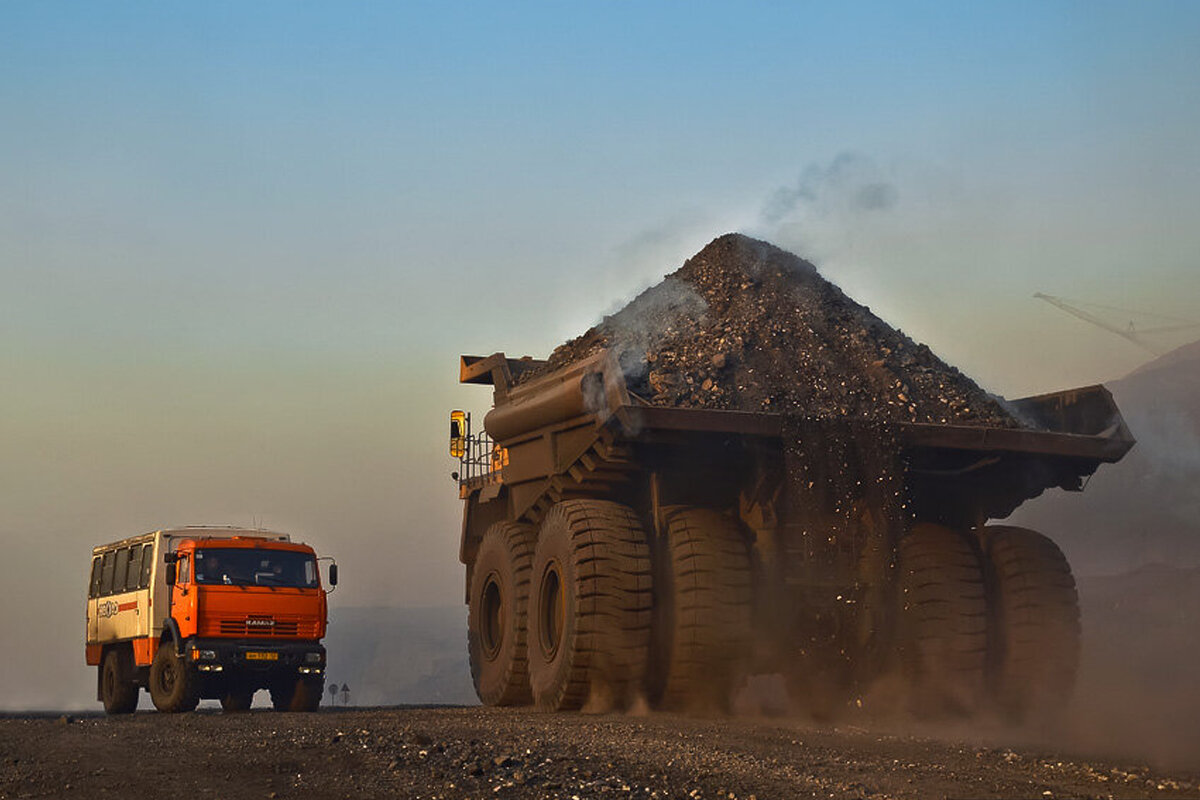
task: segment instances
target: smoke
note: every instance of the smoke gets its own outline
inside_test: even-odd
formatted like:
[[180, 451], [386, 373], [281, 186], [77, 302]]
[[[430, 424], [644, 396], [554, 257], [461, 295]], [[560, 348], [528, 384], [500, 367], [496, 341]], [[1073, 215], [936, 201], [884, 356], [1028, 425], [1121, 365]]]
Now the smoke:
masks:
[[812, 164], [805, 168], [793, 183], [777, 188], [769, 197], [762, 208], [754, 234], [814, 259], [823, 260], [845, 252], [851, 248], [854, 239], [878, 218], [895, 208], [899, 200], [899, 191], [883, 169], [866, 155], [844, 151], [825, 164]]
[[1191, 473], [1200, 473], [1200, 427], [1195, 413], [1180, 409], [1156, 408], [1154, 413], [1131, 415], [1127, 420], [1138, 442], [1138, 447], [1153, 458], [1156, 469], [1168, 473], [1183, 471]]
[[636, 382], [646, 377], [648, 369], [647, 353], [659, 350], [663, 339], [703, 328], [706, 323], [707, 302], [693, 285], [669, 275], [657, 285], [644, 291], [618, 312], [604, 318], [599, 327], [607, 333], [610, 348], [617, 354], [618, 362], [628, 382]]
[[812, 164], [805, 168], [794, 184], [778, 188], [769, 199], [762, 212], [762, 219], [765, 224], [774, 225], [802, 222], [805, 217], [827, 217], [838, 215], [885, 211], [894, 207], [898, 199], [898, 192], [871, 158], [851, 152], [843, 152], [826, 165]]
[[620, 270], [625, 271], [632, 269], [656, 281], [664, 266], [679, 263], [710, 238], [717, 222], [709, 214], [696, 210], [683, 210], [654, 225], [642, 229], [613, 248], [614, 259]]

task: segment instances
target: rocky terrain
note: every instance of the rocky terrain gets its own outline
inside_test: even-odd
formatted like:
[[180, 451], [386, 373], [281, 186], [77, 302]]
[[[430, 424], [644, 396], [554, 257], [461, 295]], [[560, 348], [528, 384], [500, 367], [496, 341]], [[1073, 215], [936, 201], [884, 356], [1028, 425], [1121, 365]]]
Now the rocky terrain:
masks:
[[706, 719], [657, 714], [642, 716], [550, 715], [520, 710], [416, 707], [364, 710], [327, 710], [314, 714], [204, 712], [174, 716], [145, 712], [123, 718], [10, 716], [0, 719], [0, 798], [208, 797], [232, 800], [276, 798], [629, 798], [737, 800], [783, 798], [1200, 798], [1200, 773], [1169, 772], [1134, 763], [1085, 759], [1044, 746], [1017, 746], [1011, 733], [895, 732], [815, 727], [807, 723], [768, 719]]
[[653, 405], [768, 412], [881, 421], [1018, 426], [1000, 402], [960, 372], [844, 294], [840, 289], [820, 276], [813, 264], [767, 243], [738, 234], [727, 234], [713, 241], [674, 272], [583, 335], [555, 349], [543, 371], [556, 369], [606, 347], [617, 354], [631, 390]]

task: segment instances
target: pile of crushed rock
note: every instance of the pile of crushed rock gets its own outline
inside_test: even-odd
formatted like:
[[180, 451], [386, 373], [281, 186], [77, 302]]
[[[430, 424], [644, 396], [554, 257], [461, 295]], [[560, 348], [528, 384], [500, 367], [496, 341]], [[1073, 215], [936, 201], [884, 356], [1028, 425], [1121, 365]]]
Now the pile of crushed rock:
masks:
[[1020, 423], [1003, 408], [1002, 399], [987, 393], [971, 379], [883, 321], [819, 275], [814, 265], [773, 245], [735, 233], [715, 239], [673, 273], [583, 335], [556, 348], [541, 372], [557, 369], [606, 347], [618, 355], [631, 392], [655, 406], [733, 410], [873, 421], [1020, 427]]

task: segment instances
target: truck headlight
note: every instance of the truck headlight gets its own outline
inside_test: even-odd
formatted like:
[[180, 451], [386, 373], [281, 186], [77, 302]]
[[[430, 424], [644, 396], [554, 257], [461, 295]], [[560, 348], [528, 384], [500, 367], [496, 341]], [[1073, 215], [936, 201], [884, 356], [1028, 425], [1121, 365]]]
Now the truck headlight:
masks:
[[307, 664], [320, 664], [323, 660], [323, 654], [319, 652], [310, 652], [305, 654], [304, 662]]
[[198, 649], [192, 651], [192, 656], [193, 660], [216, 660], [217, 654], [215, 650], [207, 649]]

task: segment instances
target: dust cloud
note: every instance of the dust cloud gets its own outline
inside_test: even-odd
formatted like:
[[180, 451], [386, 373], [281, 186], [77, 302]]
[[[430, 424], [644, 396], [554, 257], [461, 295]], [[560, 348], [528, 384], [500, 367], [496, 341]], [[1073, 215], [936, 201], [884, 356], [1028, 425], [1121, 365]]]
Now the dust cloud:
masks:
[[839, 154], [827, 163], [813, 163], [806, 167], [795, 180], [774, 190], [763, 204], [757, 224], [752, 233], [821, 262], [846, 253], [854, 238], [870, 237], [870, 227], [874, 219], [895, 209], [900, 200], [900, 192], [892, 178], [868, 155], [847, 151]]
[[735, 716], [835, 728], [865, 728], [882, 734], [911, 735], [1006, 749], [1017, 760], [1023, 748], [1059, 754], [1066, 758], [1127, 760], [1169, 770], [1200, 770], [1200, 686], [1195, 679], [1195, 665], [1200, 662], [1200, 643], [1193, 634], [1200, 622], [1200, 570], [1157, 566], [1118, 576], [1082, 579], [1079, 586], [1084, 624], [1080, 670], [1072, 698], [1060, 715], [1017, 725], [986, 705], [975, 716], [934, 720], [915, 718], [906, 712], [905, 682], [896, 674], [884, 674], [864, 693], [863, 708], [843, 707], [830, 714], [827, 708], [815, 715], [804, 700], [791, 696], [783, 674], [748, 675], [731, 697], [731, 710]]
[[1074, 567], [1082, 605], [1083, 661], [1072, 709], [1068, 741], [1081, 747], [1139, 754], [1167, 763], [1200, 764], [1200, 685], [1195, 678], [1195, 665], [1200, 663], [1200, 479], [1200, 341], [1179, 348], [1108, 384], [1138, 444], [1119, 464], [1102, 467], [1080, 495], [1054, 491], [1016, 511], [1011, 521], [1046, 532], [1060, 544]]

